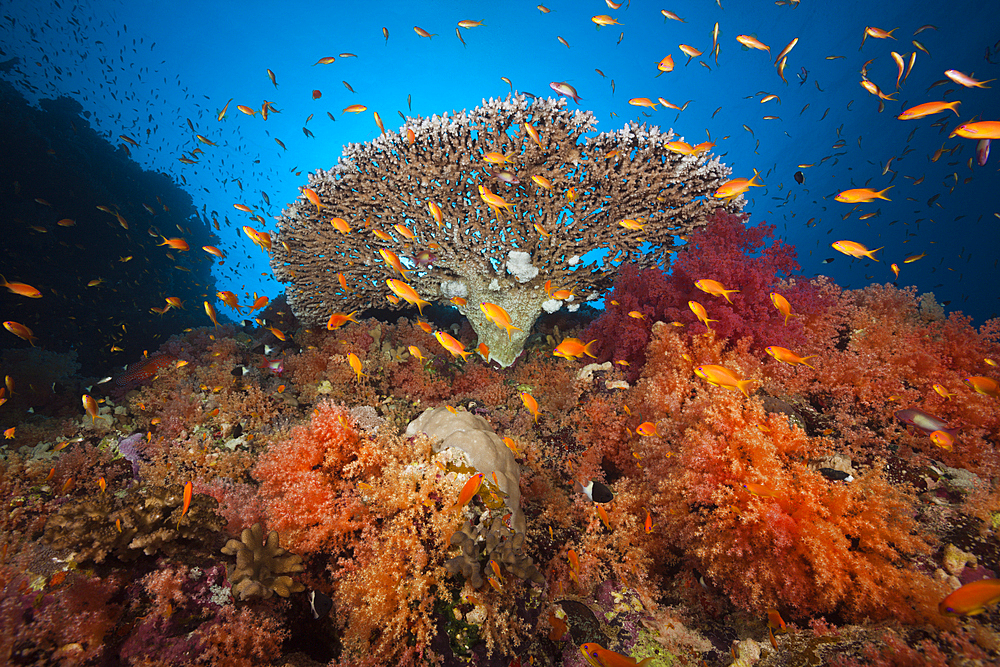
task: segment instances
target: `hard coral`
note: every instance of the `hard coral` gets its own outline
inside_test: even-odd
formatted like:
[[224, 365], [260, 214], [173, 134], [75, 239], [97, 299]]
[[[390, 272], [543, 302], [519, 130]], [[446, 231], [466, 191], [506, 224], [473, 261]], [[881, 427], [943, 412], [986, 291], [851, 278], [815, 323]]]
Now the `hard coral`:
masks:
[[304, 590], [304, 585], [294, 581], [289, 575], [304, 571], [301, 556], [289, 553], [279, 545], [279, 537], [277, 531], [271, 531], [264, 540], [263, 527], [258, 523], [250, 528], [244, 529], [239, 540], [230, 539], [222, 550], [224, 554], [237, 556], [236, 566], [227, 565], [227, 577], [231, 583], [234, 597], [243, 600], [253, 597], [269, 598], [275, 593], [282, 597], [287, 597], [292, 593]]
[[[400, 277], [389, 262], [371, 261], [396, 245], [387, 236], [397, 222], [424, 245], [436, 243], [432, 262], [403, 275], [423, 299], [444, 301], [460, 295], [466, 302], [458, 307], [490, 349], [490, 358], [507, 367], [516, 360], [539, 314], [560, 309], [562, 301], [550, 298], [543, 287], [548, 279], [560, 287], [576, 284], [583, 299], [596, 299], [620, 263], [628, 260], [647, 266], [656, 261], [656, 253], [644, 252], [647, 243], [661, 249], [673, 246], [673, 236], [692, 232], [719, 208], [739, 209], [743, 199], [730, 203], [709, 196], [731, 172], [715, 158], [682, 156], [664, 149], [674, 135], [636, 124], [580, 141], [596, 122], [591, 112], [567, 112], [564, 101], [518, 95], [486, 102], [475, 110], [425, 119], [408, 119], [401, 133], [386, 133], [365, 144], [349, 144], [335, 169], [310, 175], [309, 185], [323, 203], [323, 213], [303, 197], [289, 206], [280, 220], [271, 260], [276, 278], [290, 284], [286, 292], [293, 311], [304, 322], [319, 326], [335, 311], [361, 309], [383, 301], [385, 280]], [[500, 152], [517, 161], [522, 180], [537, 175], [551, 180], [553, 188], [508, 189], [500, 181], [484, 183], [483, 154]], [[329, 225], [330, 216], [363, 220], [371, 215], [382, 227], [382, 237], [366, 233], [341, 234]], [[500, 305], [507, 311], [515, 328], [509, 334], [480, 311], [482, 301]], [[590, 251], [603, 251], [608, 256], [602, 271], [589, 271], [580, 260]], [[617, 223], [627, 218], [644, 218], [644, 230], [627, 229]], [[537, 143], [520, 129], [531, 124], [545, 138]], [[337, 280], [339, 274], [351, 288], [346, 295]], [[407, 142], [404, 131], [411, 131], [416, 139]], [[501, 208], [514, 220], [505, 221]]]
[[111, 553], [121, 560], [130, 560], [159, 552], [171, 554], [195, 544], [209, 543], [225, 522], [216, 514], [217, 500], [202, 494], [194, 495], [187, 513], [182, 516], [183, 488], [178, 485], [167, 487], [133, 487], [122, 498], [109, 494], [102, 494], [94, 498], [71, 501], [50, 518], [46, 526], [44, 539], [56, 549], [74, 549], [78, 561], [102, 562]]

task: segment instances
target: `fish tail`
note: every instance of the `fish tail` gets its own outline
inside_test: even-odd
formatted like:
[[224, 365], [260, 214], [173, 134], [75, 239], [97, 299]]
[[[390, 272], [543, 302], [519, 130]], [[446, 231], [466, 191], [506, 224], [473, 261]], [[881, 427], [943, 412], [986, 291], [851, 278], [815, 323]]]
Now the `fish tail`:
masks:
[[879, 260], [874, 257], [874, 253], [884, 248], [884, 246], [869, 251], [866, 255], [867, 256], [874, 261], [878, 262]]
[[597, 338], [587, 343], [584, 347], [584, 353], [592, 358], [596, 358], [591, 349], [591, 346], [597, 342]]
[[747, 391], [752, 381], [750, 380], [742, 380], [737, 382], [737, 386], [744, 395], [749, 398], [751, 394]]
[[810, 356], [802, 357], [799, 362], [814, 370], [817, 370], [811, 365], [804, 362], [808, 359], [815, 358], [819, 355], [808, 355]]
[[960, 116], [956, 108], [961, 102], [960, 100], [956, 100], [952, 102], [945, 105], [948, 109], [953, 111], [957, 116]]
[[876, 196], [881, 199], [888, 201], [892, 201], [883, 195], [894, 186], [890, 185], [890, 186], [881, 191], [877, 192]]

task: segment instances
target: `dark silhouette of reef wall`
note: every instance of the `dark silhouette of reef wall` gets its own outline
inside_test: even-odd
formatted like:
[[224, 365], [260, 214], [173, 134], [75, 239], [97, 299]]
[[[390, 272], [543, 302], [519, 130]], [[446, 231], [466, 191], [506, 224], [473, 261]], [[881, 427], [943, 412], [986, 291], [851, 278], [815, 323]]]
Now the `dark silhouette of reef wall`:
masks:
[[[154, 351], [173, 332], [207, 323], [201, 301], [214, 299], [213, 258], [200, 248], [216, 243], [208, 224], [199, 215], [190, 197], [166, 174], [145, 171], [130, 158], [128, 144], [114, 145], [92, 128], [80, 103], [68, 97], [41, 100], [35, 109], [11, 84], [0, 80], [0, 272], [8, 281], [28, 283], [43, 292], [42, 298], [32, 299], [0, 290], [0, 321], [14, 320], [34, 330], [39, 345], [58, 352], [76, 348], [84, 375], [98, 376], [138, 359], [144, 350]], [[166, 306], [165, 297], [180, 297], [186, 309], [172, 309], [161, 316], [150, 309]], [[186, 239], [191, 249], [185, 253], [161, 245], [162, 237]], [[29, 344], [0, 329], [0, 348], [23, 347]]]

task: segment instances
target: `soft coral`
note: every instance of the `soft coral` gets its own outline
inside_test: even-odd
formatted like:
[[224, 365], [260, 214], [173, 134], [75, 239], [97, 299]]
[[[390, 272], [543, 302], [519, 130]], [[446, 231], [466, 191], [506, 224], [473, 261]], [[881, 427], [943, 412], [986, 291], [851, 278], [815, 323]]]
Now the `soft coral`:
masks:
[[293, 428], [289, 439], [271, 445], [260, 457], [253, 474], [261, 481], [260, 494], [264, 501], [269, 530], [277, 530], [291, 552], [312, 551], [335, 546], [350, 534], [364, 526], [365, 507], [358, 495], [354, 476], [363, 481], [381, 462], [381, 457], [375, 449], [364, 446], [345, 408], [325, 403], [316, 408], [310, 424]]

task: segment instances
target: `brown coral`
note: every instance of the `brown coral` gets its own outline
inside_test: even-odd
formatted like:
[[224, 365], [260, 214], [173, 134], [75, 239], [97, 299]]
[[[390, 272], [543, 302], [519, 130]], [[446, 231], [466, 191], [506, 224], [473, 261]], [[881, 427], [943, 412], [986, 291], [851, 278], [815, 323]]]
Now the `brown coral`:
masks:
[[[403, 252], [393, 234], [412, 236], [416, 248], [433, 248], [433, 256], [404, 257], [405, 279], [428, 301], [463, 296], [467, 303], [458, 307], [488, 346], [492, 359], [507, 367], [515, 361], [539, 313], [560, 309], [562, 301], [550, 298], [543, 287], [550, 279], [554, 288], [575, 286], [580, 299], [597, 299], [623, 261], [646, 266], [659, 262], [662, 254], [641, 252], [646, 242], [661, 250], [673, 247], [673, 236], [690, 233], [721, 207], [736, 209], [742, 200], [729, 204], [710, 196], [730, 172], [717, 159], [679, 155], [663, 148], [675, 135], [635, 124], [577, 143], [597, 123], [591, 112], [565, 110], [565, 101], [517, 96], [488, 101], [470, 112], [407, 120], [400, 133], [386, 133], [366, 144], [350, 144], [335, 169], [311, 174], [309, 185], [323, 203], [322, 213], [303, 196], [284, 211], [270, 261], [276, 277], [287, 284], [288, 301], [299, 320], [315, 325], [324, 324], [332, 313], [382, 305], [386, 279], [401, 277], [385, 260], [385, 251]], [[481, 301], [505, 307], [516, 329], [509, 335], [480, 310]], [[587, 252], [604, 251], [601, 270], [580, 260]], [[487, 202], [482, 187], [504, 200], [506, 212]], [[338, 216], [354, 228], [345, 235], [329, 223]], [[501, 154], [505, 162], [492, 165], [483, 158], [488, 153]], [[542, 135], [537, 144], [524, 131], [528, 123]], [[619, 225], [624, 219], [643, 221], [641, 230]], [[350, 289], [340, 288], [339, 275]]]
[[143, 554], [150, 555], [160, 552], [170, 555], [194, 542], [207, 543], [226, 522], [214, 512], [218, 503], [213, 497], [195, 493], [187, 513], [183, 515], [183, 486], [173, 485], [168, 487], [141, 487], [132, 489], [122, 499], [109, 494], [68, 503], [49, 519], [45, 531], [45, 540], [57, 549], [74, 549], [78, 561], [102, 562], [111, 553], [121, 560], [131, 560]]
[[224, 554], [237, 556], [237, 565], [227, 564], [227, 577], [231, 584], [234, 597], [244, 600], [253, 597], [269, 598], [275, 593], [282, 597], [288, 597], [291, 593], [303, 591], [305, 587], [288, 576], [305, 570], [301, 557], [290, 553], [279, 545], [279, 536], [276, 530], [267, 534], [265, 542], [262, 524], [258, 523], [251, 527], [243, 530], [240, 540], [230, 539], [222, 550]]

